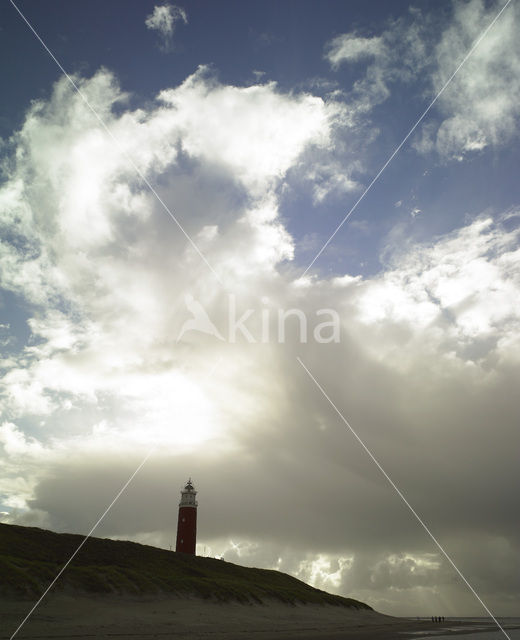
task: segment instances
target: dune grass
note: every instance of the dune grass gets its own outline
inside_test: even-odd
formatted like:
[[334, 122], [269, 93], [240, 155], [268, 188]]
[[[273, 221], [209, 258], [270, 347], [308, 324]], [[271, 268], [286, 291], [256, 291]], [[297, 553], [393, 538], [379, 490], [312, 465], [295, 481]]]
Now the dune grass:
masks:
[[[56, 591], [101, 594], [141, 595], [164, 594], [190, 595], [222, 601], [234, 600], [245, 603], [260, 603], [270, 598], [286, 603], [315, 603], [362, 609], [371, 609], [368, 605], [350, 598], [344, 598], [321, 591], [279, 571], [244, 567], [218, 559], [186, 555], [132, 542], [95, 538], [89, 539], [52, 589]], [[0, 524], [0, 596], [35, 598], [42, 593], [83, 540], [83, 536], [71, 534], [59, 534], [37, 528]]]

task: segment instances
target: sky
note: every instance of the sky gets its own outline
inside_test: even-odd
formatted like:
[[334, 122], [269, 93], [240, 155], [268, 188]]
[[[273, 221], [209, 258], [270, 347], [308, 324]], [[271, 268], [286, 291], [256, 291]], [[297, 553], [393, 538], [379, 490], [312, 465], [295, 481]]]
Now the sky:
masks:
[[518, 126], [520, 107], [519, 3], [502, 0], [384, 1], [191, 2], [19, 0], [16, 5], [70, 77], [63, 73], [10, 1], [0, 6], [0, 217], [1, 521], [86, 534], [146, 457], [146, 461], [93, 534], [169, 548], [174, 543], [179, 491], [190, 476], [198, 492], [198, 553], [245, 565], [280, 569], [325, 590], [365, 601], [378, 610], [393, 615], [487, 615], [479, 598], [494, 615], [518, 615], [520, 542], [517, 504], [520, 394], [520, 214]]

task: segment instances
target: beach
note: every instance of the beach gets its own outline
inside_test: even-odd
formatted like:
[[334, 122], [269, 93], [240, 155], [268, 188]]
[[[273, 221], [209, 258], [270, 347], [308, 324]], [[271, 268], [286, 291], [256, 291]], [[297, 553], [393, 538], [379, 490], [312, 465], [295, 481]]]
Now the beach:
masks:
[[[126, 596], [92, 597], [59, 594], [48, 596], [34, 612], [17, 634], [16, 638], [72, 638], [76, 640], [116, 637], [120, 640], [148, 640], [152, 638], [203, 640], [236, 640], [250, 638], [261, 640], [348, 640], [358, 638], [362, 640], [380, 640], [394, 638], [422, 638], [482, 631], [482, 625], [474, 622], [458, 622], [434, 623], [430, 621], [391, 617], [372, 611], [365, 611], [327, 605], [285, 605], [275, 601], [264, 604], [246, 605], [233, 602], [221, 603], [186, 597], [131, 598]], [[28, 600], [0, 599], [1, 639], [9, 639], [35, 603]]]

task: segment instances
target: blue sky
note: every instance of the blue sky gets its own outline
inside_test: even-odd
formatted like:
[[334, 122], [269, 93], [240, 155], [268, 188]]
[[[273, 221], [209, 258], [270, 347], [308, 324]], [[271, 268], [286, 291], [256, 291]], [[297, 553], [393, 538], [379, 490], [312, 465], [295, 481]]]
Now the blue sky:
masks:
[[[161, 46], [157, 31], [146, 28], [141, 16], [152, 14], [153, 2], [95, 2], [88, 6], [77, 3], [27, 3], [27, 9], [45, 41], [68, 71], [89, 75], [103, 66], [115, 73], [124, 91], [132, 93], [131, 104], [139, 105], [153, 99], [161, 89], [179, 84], [200, 65], [209, 65], [221, 82], [242, 86], [256, 82], [256, 77], [276, 82], [281, 91], [308, 91], [326, 97], [333, 89], [351, 93], [355, 82], [361, 80], [370, 61], [361, 59], [332, 69], [325, 55], [328, 42], [347, 31], [371, 39], [391, 30], [391, 24], [401, 20], [404, 25], [422, 24], [426, 54], [432, 54], [443, 28], [450, 23], [453, 13], [451, 2], [420, 3], [420, 18], [414, 17], [407, 2], [358, 2], [324, 2], [319, 9], [314, 2], [259, 3], [246, 6], [240, 2], [218, 5], [206, 2], [189, 4], [189, 24], [179, 23], [167, 51]], [[329, 273], [372, 273], [380, 269], [379, 255], [389, 230], [402, 223], [407, 233], [421, 240], [460, 227], [466, 215], [477, 216], [483, 211], [504, 210], [515, 205], [516, 167], [518, 159], [514, 142], [473, 154], [464, 163], [449, 161], [435, 153], [420, 154], [412, 148], [413, 137], [353, 216], [372, 225], [370, 239], [348, 224], [317, 266]], [[7, 61], [2, 76], [10, 89], [3, 111], [2, 132], [5, 137], [20, 124], [26, 106], [33, 99], [47, 96], [61, 73], [10, 5], [2, 7], [2, 59]], [[378, 171], [436, 94], [430, 75], [422, 73], [408, 82], [393, 81], [390, 95], [358, 124], [365, 128], [356, 143], [355, 155], [364, 164], [358, 179], [362, 185]], [[307, 187], [285, 197], [281, 212], [296, 240], [311, 234], [316, 247], [323, 243], [360, 195], [356, 190], [313, 207]], [[306, 267], [313, 252], [297, 245], [296, 262]], [[439, 110], [435, 107], [424, 123], [439, 120]], [[420, 207], [422, 215], [410, 220], [410, 211]], [[402, 209], [396, 210], [393, 203], [403, 201]]]
[[[306, 273], [315, 256], [505, 3], [479, 0], [439, 2], [191, 2], [183, 4], [124, 1], [16, 3], [110, 131], [104, 129], [9, 2], [0, 6], [0, 80], [5, 88], [0, 124], [2, 412], [0, 434], [5, 472], [0, 487], [4, 521], [85, 532], [152, 445], [158, 449], [98, 533], [170, 546], [178, 489], [191, 474], [200, 492], [200, 546], [234, 561], [281, 569], [324, 588], [363, 599], [387, 613], [480, 615], [482, 608], [465, 586], [454, 582], [451, 568], [351, 436], [297, 360], [299, 356], [420, 513], [496, 613], [514, 615], [520, 586], [511, 571], [520, 553], [514, 505], [518, 403], [516, 388], [520, 360], [519, 151], [520, 58], [517, 4], [511, 2], [338, 233]], [[219, 332], [184, 331], [195, 300]], [[338, 319], [338, 339], [316, 340], [322, 311]], [[246, 314], [249, 333], [230, 330], [235, 311]], [[225, 500], [215, 476], [236, 489], [234, 500]], [[296, 310], [281, 337], [279, 316], [289, 309]], [[302, 317], [307, 324], [307, 341], [302, 341]]]

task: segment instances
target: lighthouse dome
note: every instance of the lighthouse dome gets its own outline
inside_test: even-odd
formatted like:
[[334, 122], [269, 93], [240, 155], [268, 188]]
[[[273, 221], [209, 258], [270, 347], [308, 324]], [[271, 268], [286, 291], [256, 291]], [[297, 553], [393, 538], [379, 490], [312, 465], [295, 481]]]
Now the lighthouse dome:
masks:
[[197, 507], [198, 505], [196, 498], [197, 492], [194, 487], [192, 483], [190, 478], [185, 486], [181, 491], [181, 497], [180, 506], [184, 506]]

